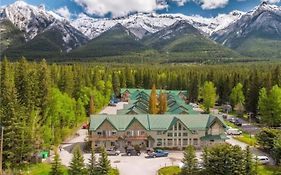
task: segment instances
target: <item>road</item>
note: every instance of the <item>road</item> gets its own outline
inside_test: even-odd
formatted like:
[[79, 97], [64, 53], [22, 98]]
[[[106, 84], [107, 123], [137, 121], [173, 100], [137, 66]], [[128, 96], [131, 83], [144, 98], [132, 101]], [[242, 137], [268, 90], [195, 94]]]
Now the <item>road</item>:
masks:
[[[60, 157], [63, 165], [68, 166], [72, 158], [72, 156], [71, 152], [73, 147], [77, 144], [85, 144], [85, 139], [87, 138], [88, 134], [88, 130], [84, 129], [80, 129], [76, 132], [78, 135], [66, 141], [61, 144], [62, 149], [60, 152]], [[127, 102], [119, 102], [115, 107], [109, 106], [105, 107], [100, 113], [101, 114], [117, 114], [117, 110], [119, 110], [123, 108], [124, 104], [127, 104]]]

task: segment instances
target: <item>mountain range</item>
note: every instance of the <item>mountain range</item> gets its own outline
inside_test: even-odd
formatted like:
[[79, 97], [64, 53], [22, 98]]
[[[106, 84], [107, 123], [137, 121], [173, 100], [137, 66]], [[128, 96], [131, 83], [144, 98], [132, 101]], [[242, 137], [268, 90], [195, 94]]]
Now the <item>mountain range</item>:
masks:
[[18, 58], [24, 56], [30, 59], [42, 58], [51, 59], [90, 59], [127, 56], [134, 57], [148, 57], [170, 58], [181, 61], [190, 60], [226, 59], [243, 58], [281, 58], [281, 7], [264, 3], [261, 4], [249, 12], [234, 11], [228, 14], [221, 14], [213, 18], [206, 18], [199, 16], [187, 16], [180, 14], [159, 14], [151, 13], [147, 14], [141, 13], [131, 15], [124, 17], [111, 19], [99, 18], [93, 18], [81, 13], [75, 20], [68, 20], [51, 11], [46, 10], [43, 6], [36, 6], [30, 5], [22, 1], [15, 2], [0, 9], [0, 31], [1, 37], [0, 41], [1, 47], [0, 51], [2, 56], [7, 56], [11, 58]]

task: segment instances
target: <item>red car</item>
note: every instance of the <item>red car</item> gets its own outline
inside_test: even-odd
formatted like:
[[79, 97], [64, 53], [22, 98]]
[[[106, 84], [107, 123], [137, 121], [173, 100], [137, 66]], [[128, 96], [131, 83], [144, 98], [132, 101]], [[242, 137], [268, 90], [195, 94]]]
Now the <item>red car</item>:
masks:
[[88, 129], [89, 128], [89, 124], [83, 124], [82, 129]]

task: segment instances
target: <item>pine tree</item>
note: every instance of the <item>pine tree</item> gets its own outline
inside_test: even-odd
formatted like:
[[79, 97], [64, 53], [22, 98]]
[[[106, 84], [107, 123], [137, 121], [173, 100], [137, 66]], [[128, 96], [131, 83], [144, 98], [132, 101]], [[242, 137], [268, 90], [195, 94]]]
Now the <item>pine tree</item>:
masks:
[[69, 174], [72, 175], [86, 175], [87, 173], [86, 168], [85, 170], [84, 160], [80, 147], [81, 146], [77, 146], [74, 148], [73, 155], [70, 165]]
[[187, 146], [184, 152], [184, 156], [183, 161], [182, 161], [184, 165], [181, 171], [181, 175], [192, 175], [196, 174], [198, 170], [197, 169], [197, 161], [195, 153], [195, 149], [192, 145], [188, 145], [190, 146]]
[[252, 74], [250, 78], [250, 83], [247, 95], [246, 108], [248, 112], [252, 112], [256, 115], [257, 114], [258, 104], [259, 93], [261, 86], [261, 82], [259, 78], [258, 72], [255, 70]]
[[94, 146], [92, 146], [91, 151], [91, 157], [89, 158], [89, 162], [88, 169], [89, 175], [97, 175], [98, 171], [97, 173], [97, 162], [95, 154], [95, 150]]
[[277, 86], [281, 87], [281, 67], [279, 64], [275, 69], [273, 73], [272, 72], [273, 77], [274, 85], [279, 85]]
[[46, 64], [46, 60], [42, 60], [39, 64], [38, 70], [37, 73], [37, 77], [38, 81], [37, 82], [38, 92], [36, 93], [37, 95], [37, 101], [36, 103], [40, 110], [40, 114], [41, 118], [40, 122], [45, 122], [46, 118], [46, 116], [45, 116], [48, 105], [48, 104], [50, 97], [51, 83], [50, 79], [50, 75], [47, 63]]
[[252, 175], [256, 174], [254, 173], [253, 162], [253, 157], [251, 151], [250, 153], [250, 148], [251, 147], [247, 146], [245, 152], [245, 171], [246, 175]]
[[160, 114], [164, 114], [167, 110], [167, 95], [161, 91], [160, 93], [159, 100], [159, 112]]
[[91, 95], [90, 99], [89, 108], [89, 115], [91, 115], [95, 113], [95, 108], [93, 96]]
[[113, 90], [116, 97], [119, 97], [120, 95], [120, 82], [118, 74], [115, 72], [114, 71], [112, 80], [113, 82], [112, 81], [113, 86]]
[[152, 114], [156, 114], [158, 113], [157, 104], [157, 96], [155, 84], [154, 86], [153, 84], [149, 100], [149, 113]]
[[28, 64], [24, 57], [19, 62], [17, 66], [16, 65], [15, 80], [15, 86], [17, 91], [19, 103], [21, 103], [24, 107], [29, 108], [27, 111], [30, 111], [30, 100], [31, 98], [29, 95], [30, 91], [32, 91], [32, 90], [28, 83], [28, 77], [29, 75], [27, 69], [28, 71]]
[[17, 162], [22, 163], [25, 158], [30, 155], [31, 150], [30, 147], [30, 143], [26, 145], [26, 141], [27, 134], [25, 133], [26, 129], [25, 124], [26, 115], [24, 112], [23, 108], [19, 103], [17, 99], [17, 94], [14, 82], [13, 72], [9, 63], [5, 58], [1, 64], [1, 80], [0, 88], [1, 86], [0, 95], [0, 112], [1, 124], [4, 128], [4, 135], [5, 141], [3, 144], [3, 157], [5, 161], [13, 164]]
[[97, 165], [98, 172], [102, 175], [108, 175], [111, 169], [110, 160], [109, 161], [108, 156], [104, 147], [103, 149], [102, 147], [101, 152], [101, 157], [99, 158], [98, 167]]
[[62, 175], [64, 174], [61, 167], [62, 167], [58, 153], [56, 152], [54, 157], [54, 161], [53, 159], [51, 170], [50, 175]]

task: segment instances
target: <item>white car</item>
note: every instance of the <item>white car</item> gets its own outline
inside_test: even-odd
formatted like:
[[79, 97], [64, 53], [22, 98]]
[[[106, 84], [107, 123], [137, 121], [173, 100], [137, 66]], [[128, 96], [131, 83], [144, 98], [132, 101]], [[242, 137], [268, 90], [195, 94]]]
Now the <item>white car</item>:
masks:
[[238, 129], [234, 128], [230, 128], [225, 132], [229, 135], [241, 135], [242, 133], [242, 131]]
[[270, 161], [268, 157], [266, 156], [257, 156], [257, 161], [262, 164], [268, 164]]

